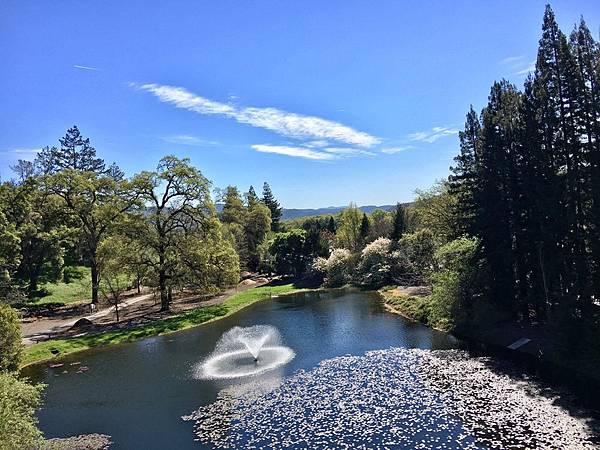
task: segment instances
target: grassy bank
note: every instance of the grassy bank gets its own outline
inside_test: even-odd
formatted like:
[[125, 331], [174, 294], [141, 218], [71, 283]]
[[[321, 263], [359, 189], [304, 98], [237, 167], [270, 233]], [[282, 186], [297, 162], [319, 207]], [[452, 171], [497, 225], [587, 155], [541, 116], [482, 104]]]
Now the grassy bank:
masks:
[[408, 295], [396, 292], [395, 287], [386, 287], [378, 291], [385, 303], [391, 311], [399, 314], [407, 318], [439, 330], [445, 331], [449, 331], [451, 327], [448, 321], [440, 317], [437, 311], [431, 295]]
[[25, 349], [23, 366], [60, 357], [69, 354], [97, 347], [133, 341], [152, 336], [166, 334], [185, 329], [204, 323], [227, 316], [255, 302], [270, 298], [271, 296], [288, 294], [306, 290], [297, 288], [293, 283], [275, 286], [266, 286], [255, 288], [233, 295], [220, 304], [201, 308], [173, 317], [154, 321], [141, 326], [72, 338], [51, 340], [39, 343]]

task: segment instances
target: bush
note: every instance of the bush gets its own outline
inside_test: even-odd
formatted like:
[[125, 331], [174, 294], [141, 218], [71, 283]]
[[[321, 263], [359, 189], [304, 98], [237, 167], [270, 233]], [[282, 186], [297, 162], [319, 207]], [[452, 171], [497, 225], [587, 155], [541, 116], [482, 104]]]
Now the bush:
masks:
[[40, 405], [43, 385], [32, 385], [8, 373], [0, 373], [0, 448], [10, 450], [32, 449], [38, 448], [43, 435], [37, 427], [36, 412]]
[[429, 229], [423, 229], [414, 233], [406, 234], [401, 238], [399, 244], [401, 249], [410, 261], [416, 273], [422, 276], [427, 276], [434, 268], [434, 264], [435, 242], [433, 234]]
[[357, 273], [359, 283], [371, 287], [380, 287], [393, 282], [404, 275], [412, 271], [410, 263], [402, 251], [393, 250], [391, 240], [386, 238], [378, 238], [363, 249], [360, 256]]
[[8, 305], [0, 304], [0, 372], [5, 371], [13, 371], [17, 370], [21, 361], [22, 353], [22, 347], [20, 326], [19, 317], [16, 311]]
[[344, 285], [351, 281], [354, 270], [354, 259], [350, 251], [342, 248], [334, 249], [328, 258], [316, 258], [312, 265], [312, 271], [325, 277], [325, 285], [332, 287], [336, 287]]
[[68, 284], [76, 280], [81, 280], [87, 275], [88, 269], [84, 267], [76, 266], [66, 266], [63, 270], [63, 279], [64, 283]]
[[433, 290], [431, 298], [431, 322], [440, 324], [442, 328], [448, 329], [467, 322], [471, 316], [473, 292], [472, 288], [474, 260], [479, 242], [473, 238], [462, 237], [448, 243], [437, 250], [434, 256], [436, 265], [439, 267], [439, 271], [433, 275]]

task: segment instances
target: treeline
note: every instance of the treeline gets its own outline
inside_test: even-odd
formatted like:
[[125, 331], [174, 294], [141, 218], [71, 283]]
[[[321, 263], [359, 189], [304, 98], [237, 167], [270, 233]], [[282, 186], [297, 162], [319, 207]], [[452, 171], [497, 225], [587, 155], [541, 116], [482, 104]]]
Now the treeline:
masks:
[[252, 186], [243, 201], [235, 187], [228, 187], [221, 199], [225, 203], [219, 215], [212, 199], [210, 182], [188, 160], [169, 156], [162, 158], [154, 171], [143, 171], [127, 179], [116, 164], [107, 165], [96, 153], [88, 138], [83, 137], [77, 127], [72, 127], [60, 141], [60, 146], [43, 148], [34, 161], [20, 161], [13, 168], [18, 178], [0, 184], [0, 297], [3, 301], [26, 304], [28, 299], [36, 296], [44, 283], [66, 280], [77, 273], [70, 268], [77, 265], [89, 266], [91, 273], [91, 301], [97, 303], [101, 295], [117, 306], [125, 290], [142, 285], [154, 288], [160, 297], [162, 309], [168, 310], [175, 290], [211, 292], [239, 282], [240, 269], [256, 270], [259, 264], [258, 249], [267, 235], [278, 230], [282, 210], [266, 182], [262, 198], [258, 198]]
[[453, 207], [455, 238], [462, 234], [477, 237], [479, 247], [473, 264], [477, 266], [477, 279], [472, 280], [470, 295], [462, 299], [463, 307], [469, 309], [480, 299], [512, 319], [527, 322], [552, 322], [580, 334], [596, 323], [600, 285], [600, 48], [582, 19], [568, 37], [559, 29], [551, 8], [546, 6], [534, 73], [527, 78], [522, 91], [505, 80], [493, 83], [487, 105], [478, 115], [472, 108], [467, 115], [464, 131], [460, 132], [460, 150], [449, 181], [449, 194], [454, 198]]

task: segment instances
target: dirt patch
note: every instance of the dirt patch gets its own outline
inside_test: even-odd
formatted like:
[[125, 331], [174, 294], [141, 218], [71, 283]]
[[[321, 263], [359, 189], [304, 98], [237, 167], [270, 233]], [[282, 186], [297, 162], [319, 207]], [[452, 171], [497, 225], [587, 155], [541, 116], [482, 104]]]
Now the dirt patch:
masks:
[[57, 438], [46, 440], [39, 450], [105, 450], [109, 449], [111, 443], [110, 436], [98, 434], [90, 434], [88, 435], [83, 435], [65, 438]]

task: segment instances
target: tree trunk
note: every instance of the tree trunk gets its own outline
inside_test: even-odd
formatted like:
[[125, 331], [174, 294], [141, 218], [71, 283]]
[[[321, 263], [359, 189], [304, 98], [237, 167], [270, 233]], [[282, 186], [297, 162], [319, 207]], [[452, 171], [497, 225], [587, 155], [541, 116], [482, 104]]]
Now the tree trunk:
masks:
[[164, 269], [159, 270], [159, 285], [160, 293], [161, 307], [161, 311], [168, 311], [169, 307], [169, 302], [167, 290], [166, 279], [167, 278]]
[[115, 309], [117, 324], [119, 321], [119, 312], [118, 303], [119, 303], [118, 299], [115, 298]]
[[99, 281], [99, 274], [97, 262], [96, 263], [95, 258], [91, 258], [91, 272], [92, 294], [92, 304], [97, 305], [98, 303]]

